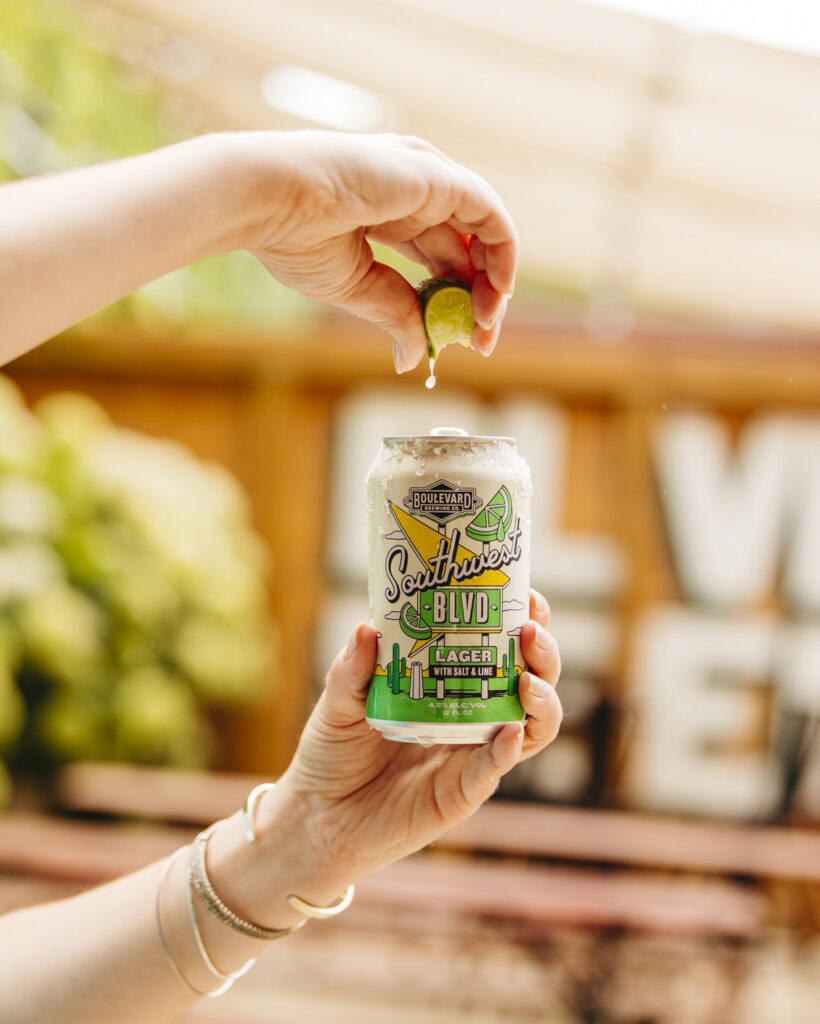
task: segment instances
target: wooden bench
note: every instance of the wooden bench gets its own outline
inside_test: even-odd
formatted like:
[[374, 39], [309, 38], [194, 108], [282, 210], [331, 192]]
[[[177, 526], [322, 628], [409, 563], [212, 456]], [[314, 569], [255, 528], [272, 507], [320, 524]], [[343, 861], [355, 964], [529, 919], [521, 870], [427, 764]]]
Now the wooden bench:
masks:
[[[770, 903], [759, 885], [735, 881], [737, 874], [762, 882], [775, 877], [814, 881], [820, 856], [820, 838], [812, 833], [660, 820], [617, 812], [594, 812], [493, 801], [431, 848], [379, 871], [359, 884], [353, 907], [331, 926], [306, 929], [287, 944], [277, 944], [242, 986], [225, 1021], [236, 1024], [266, 1019], [273, 1006], [282, 1021], [322, 1019], [320, 1005], [293, 992], [311, 992], [318, 969], [328, 976], [328, 987], [350, 1011], [350, 1019], [368, 1020], [362, 998], [392, 999], [388, 978], [372, 976], [367, 959], [386, 950], [410, 972], [411, 996], [429, 1008], [447, 985], [440, 975], [455, 966], [468, 973], [471, 956], [478, 966], [471, 987], [476, 1000], [505, 1000], [526, 1019], [546, 991], [542, 964], [574, 958], [570, 1003], [605, 1006], [607, 986], [618, 973], [618, 957], [628, 936], [652, 938], [652, 949], [683, 942], [682, 960], [706, 948], [728, 978], [736, 979], [742, 951], [757, 941], [770, 917]], [[56, 790], [67, 815], [17, 811], [0, 818], [0, 908], [62, 895], [136, 869], [188, 843], [199, 826], [236, 810], [257, 778], [138, 770], [116, 766], [79, 766], [65, 771]], [[499, 957], [530, 971], [530, 985], [504, 995], [492, 966]], [[208, 1019], [195, 1009], [185, 1019], [191, 1024]]]

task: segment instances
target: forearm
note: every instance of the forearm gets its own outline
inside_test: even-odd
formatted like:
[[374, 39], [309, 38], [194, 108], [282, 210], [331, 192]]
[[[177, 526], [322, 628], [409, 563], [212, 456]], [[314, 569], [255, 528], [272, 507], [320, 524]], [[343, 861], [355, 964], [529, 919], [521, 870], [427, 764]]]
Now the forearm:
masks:
[[[196, 946], [187, 901], [187, 851], [175, 859], [161, 886], [159, 906], [167, 954], [163, 949], [156, 921], [157, 894], [165, 863], [160, 863], [71, 899], [25, 910], [0, 918], [0, 1019], [6, 1024], [111, 1024], [166, 1024], [198, 999], [182, 985], [169, 961], [169, 954], [190, 986], [202, 992], [217, 989], [222, 982], [208, 971]], [[240, 916], [264, 927], [286, 929], [304, 919], [286, 903], [291, 891], [318, 903], [330, 904], [347, 883], [321, 861], [285, 785], [261, 801], [257, 818], [257, 843], [246, 842], [238, 814], [220, 824], [207, 846], [207, 868], [213, 886], [225, 903]], [[243, 936], [207, 913], [196, 896], [192, 899], [201, 936], [212, 962], [223, 972], [234, 971], [269, 948], [266, 941]]]
[[0, 362], [7, 361], [134, 289], [178, 267], [243, 246], [247, 228], [259, 211], [255, 207], [254, 182], [233, 151], [232, 135], [207, 136], [128, 159], [10, 184], [0, 188]]
[[11, 1024], [44, 1024], [48, 1021], [96, 1024], [115, 1020], [120, 1024], [160, 1024], [171, 1020], [195, 1000], [176, 980], [159, 944], [154, 914], [154, 899], [163, 865], [153, 865], [140, 872], [68, 900], [20, 911], [0, 919], [0, 948], [4, 949], [0, 969], [0, 1019]]

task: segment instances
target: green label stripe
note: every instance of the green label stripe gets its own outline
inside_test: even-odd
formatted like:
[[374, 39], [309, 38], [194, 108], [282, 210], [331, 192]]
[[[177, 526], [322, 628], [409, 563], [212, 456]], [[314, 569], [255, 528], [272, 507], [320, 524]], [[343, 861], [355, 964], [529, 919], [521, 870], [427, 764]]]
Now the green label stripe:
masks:
[[523, 710], [517, 695], [493, 694], [490, 700], [481, 699], [479, 681], [472, 681], [471, 685], [448, 683], [448, 691], [451, 685], [459, 685], [459, 696], [447, 696], [444, 700], [437, 699], [426, 679], [423, 699], [413, 700], [404, 692], [397, 695], [392, 694], [382, 676], [373, 677], [368, 697], [367, 718], [399, 722], [441, 722], [453, 724], [483, 722], [504, 722], [522, 720]]
[[502, 627], [502, 588], [493, 586], [475, 587], [457, 585], [433, 588], [421, 591], [419, 598], [419, 614], [433, 632], [500, 632]]

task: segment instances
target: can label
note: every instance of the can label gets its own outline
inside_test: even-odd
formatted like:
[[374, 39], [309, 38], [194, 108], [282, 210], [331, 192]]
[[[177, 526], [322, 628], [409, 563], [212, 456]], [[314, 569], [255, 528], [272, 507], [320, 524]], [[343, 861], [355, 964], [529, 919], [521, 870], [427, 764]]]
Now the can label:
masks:
[[465, 486], [446, 475], [424, 485], [410, 484], [414, 477], [394, 478], [370, 512], [378, 520], [376, 530], [371, 520], [371, 598], [374, 621], [380, 634], [378, 663], [369, 689], [367, 718], [375, 722], [478, 724], [521, 720], [523, 712], [518, 696], [518, 680], [525, 667], [518, 638], [528, 615], [529, 589], [529, 491], [481, 474]]

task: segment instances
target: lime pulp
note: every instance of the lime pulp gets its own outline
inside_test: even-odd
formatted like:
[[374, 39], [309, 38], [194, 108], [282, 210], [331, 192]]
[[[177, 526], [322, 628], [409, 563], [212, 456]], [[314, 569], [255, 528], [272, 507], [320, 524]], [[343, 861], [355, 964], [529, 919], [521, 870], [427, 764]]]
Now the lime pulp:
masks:
[[454, 343], [459, 343], [466, 347], [470, 346], [474, 323], [472, 312], [470, 288], [456, 278], [433, 278], [419, 286], [419, 293], [422, 309], [423, 322], [428, 343], [428, 354], [434, 362], [443, 348]]

